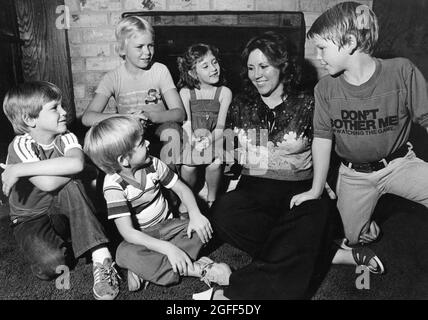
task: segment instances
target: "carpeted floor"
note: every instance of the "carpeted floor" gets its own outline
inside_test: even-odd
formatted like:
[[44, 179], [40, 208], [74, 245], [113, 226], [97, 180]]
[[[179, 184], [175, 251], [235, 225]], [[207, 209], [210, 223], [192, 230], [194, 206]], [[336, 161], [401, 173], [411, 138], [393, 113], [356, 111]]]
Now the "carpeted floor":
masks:
[[[370, 246], [383, 261], [388, 272], [383, 276], [370, 275], [370, 290], [357, 289], [355, 283], [357, 276], [354, 266], [332, 266], [313, 298], [315, 300], [353, 300], [358, 299], [365, 300], [380, 299], [384, 300], [399, 299], [428, 299], [428, 240], [426, 236], [428, 229], [428, 211], [423, 207], [393, 196], [385, 196], [380, 202], [376, 210], [376, 219], [379, 223], [383, 231], [382, 240]], [[42, 282], [33, 277], [30, 272], [29, 266], [18, 249], [13, 239], [11, 229], [8, 224], [7, 211], [7, 206], [2, 206], [0, 210], [0, 299], [73, 300], [89, 300], [93, 299], [91, 291], [92, 282], [91, 267], [84, 259], [80, 259], [78, 264], [70, 274], [70, 289], [57, 290], [54, 282]], [[132, 293], [127, 291], [126, 281], [121, 281], [121, 290], [118, 300], [188, 300], [192, 298], [192, 294], [206, 290], [206, 285], [194, 278], [184, 278], [179, 285], [167, 288], [150, 284], [147, 289]], [[213, 259], [226, 262], [234, 268], [238, 268], [249, 262], [249, 257], [244, 253], [227, 245], [222, 245], [209, 254]]]
[[[70, 273], [70, 289], [57, 289], [55, 281], [48, 282], [40, 281], [32, 275], [28, 264], [19, 250], [13, 238], [12, 231], [9, 225], [8, 217], [3, 214], [0, 219], [0, 300], [9, 299], [64, 300], [92, 300], [92, 287], [93, 281], [91, 263], [87, 263], [84, 259], [80, 259], [76, 267]], [[126, 272], [120, 271], [123, 279], [120, 286], [120, 293], [117, 299], [122, 300], [187, 300], [192, 299], [192, 294], [209, 289], [204, 283], [194, 278], [183, 278], [179, 285], [166, 288], [150, 284], [147, 289], [131, 293], [127, 291]], [[217, 261], [224, 261], [236, 267], [241, 266], [249, 261], [249, 257], [242, 252], [227, 245], [224, 245], [210, 253], [210, 257]], [[5, 212], [5, 206], [1, 211]]]

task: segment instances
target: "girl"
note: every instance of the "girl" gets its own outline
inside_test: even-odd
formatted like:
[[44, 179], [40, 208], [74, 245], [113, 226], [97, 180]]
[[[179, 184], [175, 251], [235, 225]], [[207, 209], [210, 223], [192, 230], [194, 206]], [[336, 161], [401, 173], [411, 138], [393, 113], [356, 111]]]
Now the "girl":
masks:
[[[221, 73], [218, 56], [219, 50], [213, 46], [201, 43], [190, 46], [182, 57], [178, 58], [178, 66], [180, 73], [180, 79], [178, 85], [181, 89], [179, 92], [187, 114], [187, 121], [183, 124], [184, 136], [183, 164], [181, 168], [181, 177], [191, 188], [195, 187], [197, 180], [197, 167], [204, 167], [208, 191], [207, 201], [210, 208], [216, 198], [221, 176], [221, 161], [218, 155], [222, 146], [222, 134], [224, 127], [228, 108], [232, 98], [231, 90], [223, 85], [225, 82]], [[183, 205], [179, 209], [180, 213], [186, 210]], [[218, 146], [214, 148], [216, 140]]]

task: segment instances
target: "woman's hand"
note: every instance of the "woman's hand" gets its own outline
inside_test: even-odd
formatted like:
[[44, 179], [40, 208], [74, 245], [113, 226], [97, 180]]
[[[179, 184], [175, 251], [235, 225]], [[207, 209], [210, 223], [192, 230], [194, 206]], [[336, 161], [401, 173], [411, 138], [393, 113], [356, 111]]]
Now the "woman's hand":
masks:
[[178, 273], [183, 276], [187, 276], [188, 274], [188, 268], [193, 268], [193, 263], [185, 252], [173, 244], [172, 243], [168, 243], [168, 248], [166, 252], [166, 254], [171, 265], [175, 273]]
[[203, 243], [206, 244], [212, 237], [213, 230], [211, 225], [208, 219], [200, 213], [194, 214], [193, 215], [190, 211], [189, 213], [190, 219], [188, 227], [187, 232], [188, 237], [191, 238], [192, 234], [192, 230], [196, 232]]

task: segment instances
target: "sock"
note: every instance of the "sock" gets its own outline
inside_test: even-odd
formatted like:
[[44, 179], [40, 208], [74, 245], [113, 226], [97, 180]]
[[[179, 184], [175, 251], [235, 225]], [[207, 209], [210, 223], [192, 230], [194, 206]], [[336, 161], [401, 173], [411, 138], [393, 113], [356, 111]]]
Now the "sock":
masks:
[[98, 263], [103, 264], [105, 258], [112, 258], [110, 253], [107, 247], [102, 247], [97, 249], [92, 252], [92, 256], [93, 264]]

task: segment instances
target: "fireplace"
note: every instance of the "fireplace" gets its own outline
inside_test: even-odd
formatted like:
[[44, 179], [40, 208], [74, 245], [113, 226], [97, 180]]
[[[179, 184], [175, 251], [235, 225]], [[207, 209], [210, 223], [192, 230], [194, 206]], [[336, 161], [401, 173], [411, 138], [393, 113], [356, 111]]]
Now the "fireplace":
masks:
[[267, 31], [274, 30], [287, 36], [293, 46], [295, 57], [300, 63], [304, 62], [305, 27], [303, 13], [299, 12], [233, 11], [200, 11], [184, 12], [144, 11], [142, 12], [124, 12], [122, 16], [138, 15], [148, 20], [154, 26], [156, 37], [156, 43], [155, 60], [167, 65], [176, 83], [178, 79], [177, 57], [183, 54], [189, 45], [200, 42], [208, 43], [214, 45], [220, 49], [221, 64], [230, 88], [236, 93], [240, 87], [240, 54], [247, 41], [254, 36]]

